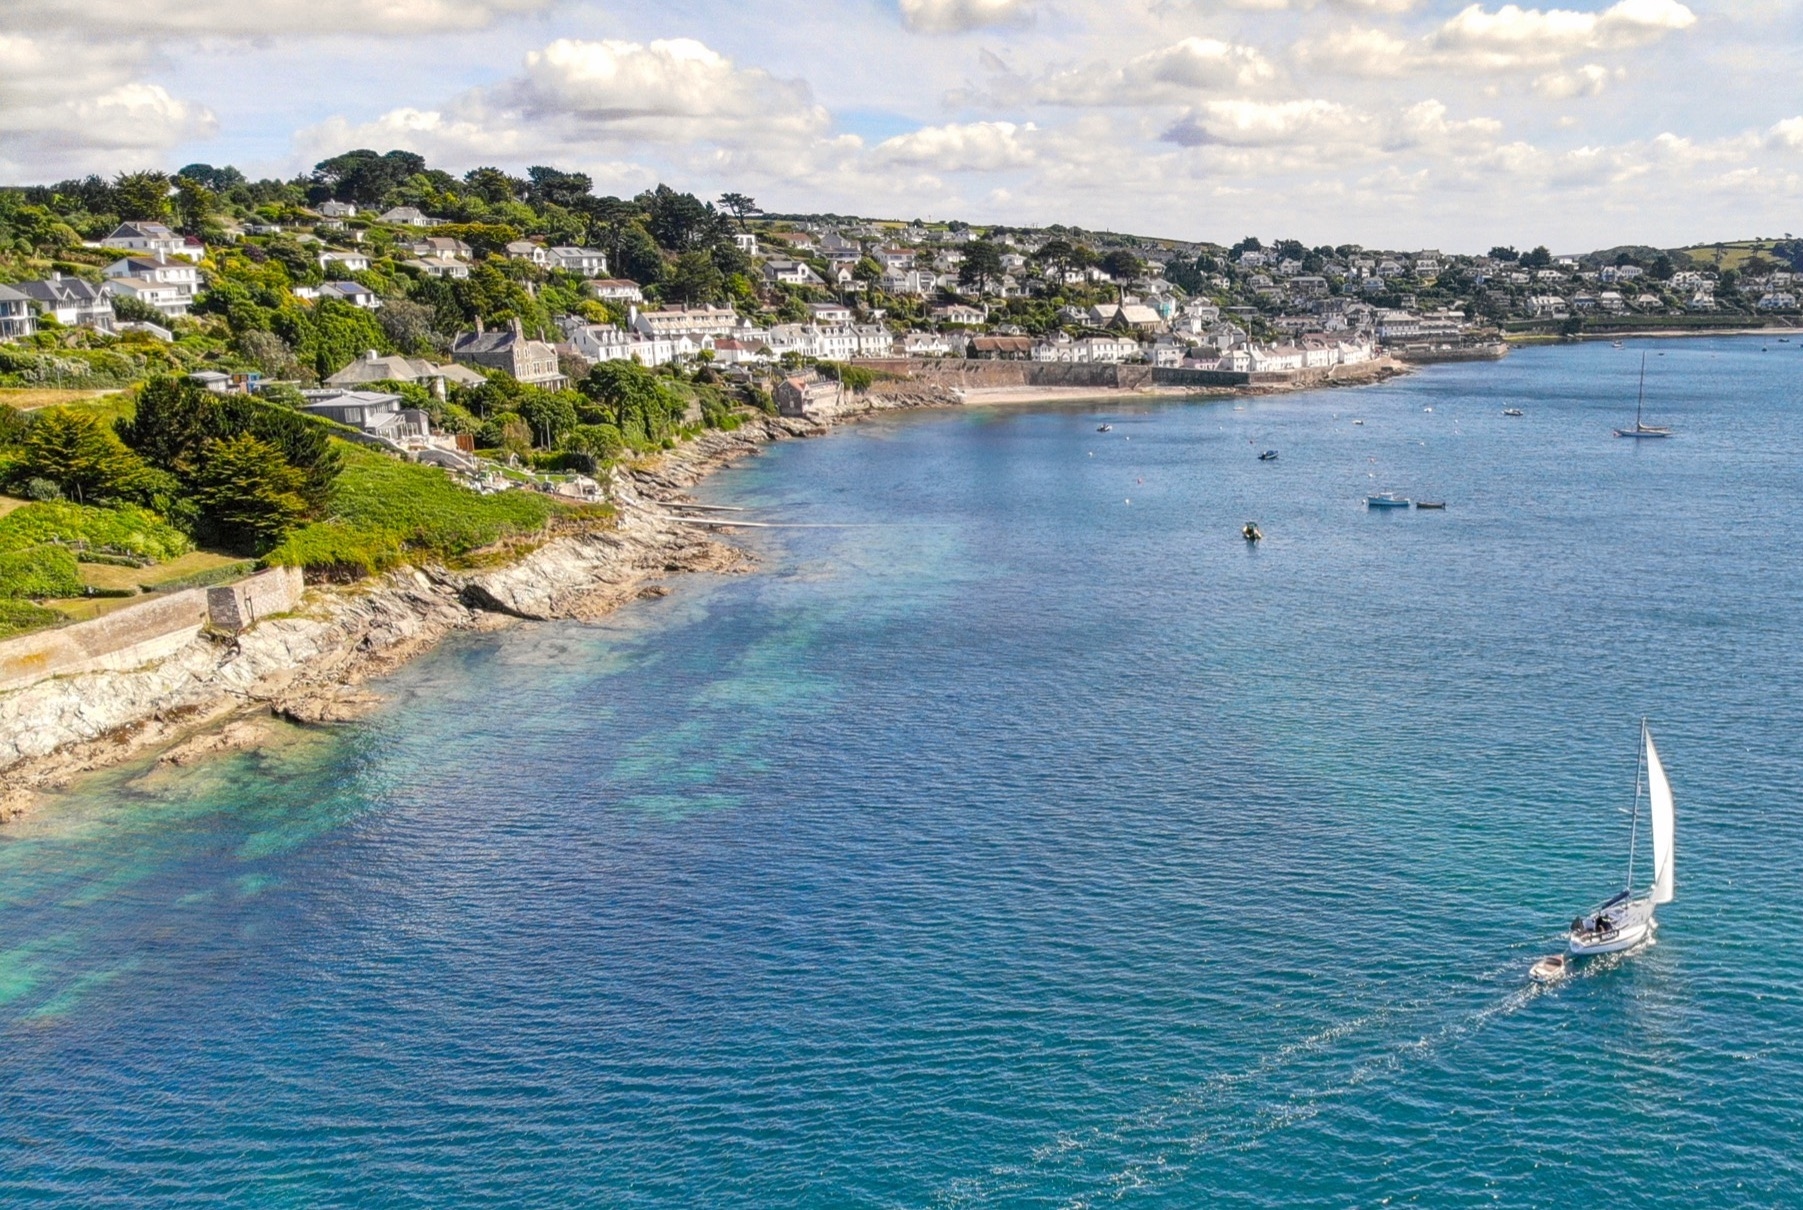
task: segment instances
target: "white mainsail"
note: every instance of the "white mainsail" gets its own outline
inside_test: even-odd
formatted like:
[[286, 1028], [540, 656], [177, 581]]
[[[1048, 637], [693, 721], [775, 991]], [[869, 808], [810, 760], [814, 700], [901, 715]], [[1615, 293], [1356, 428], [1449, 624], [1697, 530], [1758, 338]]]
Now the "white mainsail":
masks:
[[1647, 767], [1651, 822], [1654, 876], [1650, 897], [1654, 905], [1670, 902], [1674, 896], [1675, 834], [1675, 811], [1671, 788], [1649, 733], [1645, 737], [1645, 752]]

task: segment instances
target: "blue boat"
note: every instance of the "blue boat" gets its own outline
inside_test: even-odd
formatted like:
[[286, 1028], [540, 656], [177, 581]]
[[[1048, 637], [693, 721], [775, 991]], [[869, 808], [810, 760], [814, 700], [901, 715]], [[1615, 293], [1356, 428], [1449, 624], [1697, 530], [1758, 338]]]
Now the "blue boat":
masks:
[[1411, 507], [1411, 500], [1399, 496], [1392, 492], [1385, 492], [1365, 497], [1365, 502], [1368, 508], [1377, 509], [1406, 509]]
[[1278, 452], [1273, 449], [1267, 449], [1258, 455], [1259, 461], [1272, 461], [1278, 459]]

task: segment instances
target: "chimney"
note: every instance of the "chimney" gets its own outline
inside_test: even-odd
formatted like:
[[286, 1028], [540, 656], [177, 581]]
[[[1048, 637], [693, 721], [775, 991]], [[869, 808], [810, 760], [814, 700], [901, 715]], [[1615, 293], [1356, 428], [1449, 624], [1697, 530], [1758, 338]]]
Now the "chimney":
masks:
[[366, 362], [374, 363], [378, 358], [378, 353], [375, 349], [366, 350], [365, 357]]
[[477, 315], [475, 323], [476, 334], [479, 336], [484, 334], [484, 324], [481, 316]]
[[517, 315], [511, 318], [510, 324], [511, 330], [516, 339], [523, 339], [523, 324], [521, 319]]

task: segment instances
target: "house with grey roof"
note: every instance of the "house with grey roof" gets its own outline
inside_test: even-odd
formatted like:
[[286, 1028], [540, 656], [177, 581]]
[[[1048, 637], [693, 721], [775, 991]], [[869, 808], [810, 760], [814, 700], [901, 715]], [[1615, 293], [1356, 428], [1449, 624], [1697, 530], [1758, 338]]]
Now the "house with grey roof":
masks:
[[416, 207], [404, 206], [390, 209], [379, 216], [379, 221], [389, 225], [420, 227], [431, 227], [440, 225], [440, 220], [428, 217]]
[[560, 390], [569, 380], [560, 370], [555, 347], [543, 341], [530, 338], [525, 334], [520, 320], [515, 316], [507, 328], [488, 331], [478, 318], [476, 331], [462, 333], [453, 341], [452, 358], [460, 364], [504, 371], [522, 383]]
[[447, 384], [480, 385], [487, 380], [479, 373], [460, 365], [438, 365], [423, 359], [414, 359], [399, 355], [382, 355], [374, 350], [370, 350], [327, 378], [324, 384], [336, 388], [351, 388], [366, 384], [387, 381], [418, 383], [428, 385], [442, 398]]
[[0, 285], [0, 342], [28, 337], [36, 333], [38, 324], [37, 313], [32, 301], [26, 294], [9, 287]]
[[39, 315], [52, 318], [62, 325], [89, 327], [108, 333], [114, 329], [115, 316], [110, 297], [101, 286], [76, 277], [67, 277], [60, 273], [53, 273], [49, 279], [19, 283], [13, 288], [30, 298]]
[[198, 293], [202, 283], [200, 272], [193, 264], [183, 259], [173, 259], [161, 254], [154, 256], [127, 256], [105, 267], [101, 272], [106, 279], [140, 279], [171, 288], [184, 303], [191, 302]]
[[122, 223], [100, 241], [100, 246], [154, 257], [159, 254], [197, 261], [205, 256], [205, 247], [197, 240], [179, 235], [163, 223], [145, 221]]
[[548, 249], [548, 267], [578, 274], [588, 277], [597, 277], [607, 272], [607, 258], [604, 252], [597, 249], [569, 246], [555, 246]]
[[336, 281], [322, 284], [317, 290], [317, 297], [323, 299], [334, 299], [345, 302], [362, 309], [371, 310], [379, 309], [383, 303], [373, 290], [354, 281]]

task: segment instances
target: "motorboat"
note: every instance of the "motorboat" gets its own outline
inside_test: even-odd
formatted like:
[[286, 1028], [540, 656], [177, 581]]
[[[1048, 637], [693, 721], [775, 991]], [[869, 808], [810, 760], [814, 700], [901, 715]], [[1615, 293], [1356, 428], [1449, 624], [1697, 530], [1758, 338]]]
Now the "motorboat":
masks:
[[1393, 492], [1385, 492], [1372, 495], [1366, 497], [1365, 502], [1368, 508], [1377, 509], [1406, 509], [1411, 507], [1412, 501], [1399, 496]]
[[1419, 510], [1445, 510], [1447, 504], [1443, 501], [1415, 501], [1415, 508]]
[[1634, 429], [1614, 429], [1614, 435], [1619, 438], [1628, 438], [1651, 439], [1669, 437], [1672, 433], [1671, 428], [1645, 425], [1642, 421], [1642, 411], [1644, 403], [1644, 393], [1646, 357], [1643, 352], [1640, 373], [1640, 384]]
[[1523, 409], [1518, 408], [1506, 408], [1502, 410], [1502, 416], [1518, 418], [1524, 415]]
[[1622, 341], [1617, 340], [1612, 342], [1612, 348], [1621, 349], [1625, 346]]
[[1363, 426], [1366, 422], [1362, 419], [1354, 419], [1352, 423], [1355, 426]]
[[1552, 983], [1564, 978], [1569, 973], [1570, 965], [1565, 955], [1557, 954], [1541, 958], [1532, 965], [1529, 971], [1529, 977], [1537, 983]]
[[1256, 543], [1262, 540], [1262, 533], [1256, 521], [1248, 520], [1242, 527], [1242, 537], [1249, 543]]
[[1096, 432], [1103, 433], [1111, 432], [1114, 427], [1110, 424], [1105, 423], [1097, 427]]
[[1258, 460], [1263, 461], [1273, 461], [1278, 459], [1278, 452], [1274, 449], [1268, 449], [1258, 454]]
[[[1582, 956], [1625, 951], [1648, 940], [1656, 930], [1655, 906], [1673, 901], [1675, 890], [1675, 809], [1672, 791], [1649, 731], [1643, 719], [1641, 764], [1636, 779], [1636, 792], [1631, 833], [1627, 888], [1572, 921], [1568, 937], [1570, 954]], [[1644, 894], [1637, 895], [1633, 889], [1639, 810], [1643, 789], [1649, 806], [1652, 859], [1652, 881]]]

